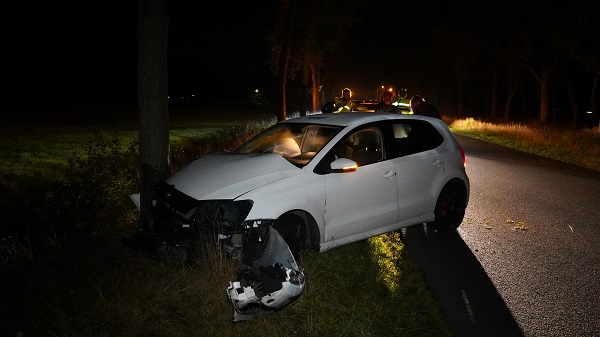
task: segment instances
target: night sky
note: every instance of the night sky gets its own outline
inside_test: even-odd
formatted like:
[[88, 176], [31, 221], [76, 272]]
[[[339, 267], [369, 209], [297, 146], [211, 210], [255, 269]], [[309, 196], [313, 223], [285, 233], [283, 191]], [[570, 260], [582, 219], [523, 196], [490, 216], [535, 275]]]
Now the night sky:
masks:
[[[136, 1], [97, 0], [73, 1], [32, 1], [7, 0], [1, 5], [2, 45], [0, 58], [3, 81], [2, 100], [13, 108], [26, 107], [57, 107], [113, 104], [136, 101], [136, 18]], [[170, 5], [169, 40], [169, 78], [170, 96], [199, 95], [207, 100], [242, 100], [255, 87], [273, 86], [274, 80], [264, 60], [263, 32], [272, 24], [273, 9], [270, 2], [214, 2], [209, 8], [201, 1], [172, 1]], [[362, 77], [380, 77], [389, 71], [378, 61], [370, 61], [372, 52], [380, 58], [398, 57], [398, 62], [407, 63], [395, 49], [385, 47], [386, 39], [382, 33], [391, 32], [394, 40], [410, 36], [408, 19], [399, 20], [393, 9], [379, 10], [381, 1], [374, 1], [360, 14], [363, 18], [348, 34], [348, 43], [338, 55], [330, 69], [338, 68], [347, 75], [345, 68], [352, 68], [357, 76], [330, 76], [336, 83], [330, 86], [358, 86]], [[399, 64], [391, 64], [388, 69], [401, 72]], [[374, 50], [383, 45], [383, 52]]]
[[[2, 102], [13, 110], [26, 109], [135, 104], [137, 83], [136, 19], [137, 15], [136, 1], [99, 0], [35, 1], [5, 0], [0, 7], [1, 42], [0, 67], [3, 83]], [[470, 32], [478, 31], [477, 23], [487, 19], [457, 16], [456, 4], [481, 6], [481, 15], [492, 17], [505, 9], [519, 11], [516, 0], [513, 6], [494, 3], [495, 9], [486, 8], [487, 4], [476, 1], [396, 1], [369, 0], [360, 12], [360, 20], [350, 29], [342, 49], [327, 60], [326, 96], [336, 95], [344, 87], [350, 87], [357, 98], [370, 98], [381, 84], [408, 88], [410, 94], [427, 94], [435, 73], [439, 68], [439, 46], [436, 42], [435, 32], [474, 21]], [[271, 27], [274, 9], [271, 1], [215, 2], [208, 7], [204, 1], [170, 1], [169, 42], [169, 94], [174, 97], [193, 95], [206, 102], [244, 101], [254, 88], [274, 88], [274, 79], [265, 62], [264, 31]], [[471, 37], [467, 29], [464, 36], [465, 41]], [[518, 29], [517, 24], [506, 29]], [[338, 19], [333, 12], [330, 19]]]

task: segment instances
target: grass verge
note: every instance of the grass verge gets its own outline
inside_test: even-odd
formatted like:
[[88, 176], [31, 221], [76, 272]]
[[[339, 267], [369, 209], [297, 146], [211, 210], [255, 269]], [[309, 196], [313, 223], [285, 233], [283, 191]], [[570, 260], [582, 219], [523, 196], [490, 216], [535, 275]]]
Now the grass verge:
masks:
[[511, 148], [595, 170], [600, 172], [600, 133], [597, 128], [589, 129], [581, 129], [563, 128], [554, 126], [533, 127], [523, 124], [517, 123], [495, 124], [470, 118], [448, 121], [447, 122], [454, 133], [486, 141]]

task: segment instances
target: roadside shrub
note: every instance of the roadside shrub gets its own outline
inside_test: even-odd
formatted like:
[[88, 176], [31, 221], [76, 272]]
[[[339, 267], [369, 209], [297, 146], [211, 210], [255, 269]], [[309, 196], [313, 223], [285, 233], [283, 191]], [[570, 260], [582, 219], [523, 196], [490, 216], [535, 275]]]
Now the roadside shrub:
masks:
[[45, 196], [46, 204], [49, 209], [43, 212], [49, 216], [47, 220], [60, 233], [82, 230], [92, 232], [109, 229], [115, 226], [126, 213], [133, 208], [132, 202], [128, 199], [128, 195], [138, 190], [138, 141], [134, 140], [127, 146], [123, 145], [118, 132], [114, 132], [110, 138], [105, 137], [99, 132], [95, 132], [93, 138], [87, 143], [85, 154], [74, 154], [68, 158], [68, 165], [64, 180], [55, 183]]

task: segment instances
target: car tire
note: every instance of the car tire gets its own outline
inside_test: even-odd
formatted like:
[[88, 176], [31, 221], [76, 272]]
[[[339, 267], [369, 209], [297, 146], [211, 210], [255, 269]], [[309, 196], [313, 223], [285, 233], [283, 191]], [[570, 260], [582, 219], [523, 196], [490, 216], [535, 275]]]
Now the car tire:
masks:
[[431, 222], [427, 223], [427, 225], [436, 230], [454, 230], [460, 226], [464, 217], [467, 201], [466, 191], [464, 185], [457, 183], [449, 183], [444, 187], [440, 193], [434, 210], [435, 220]]
[[306, 228], [303, 219], [297, 214], [288, 213], [283, 215], [277, 220], [273, 226], [279, 233], [286, 242], [295, 258], [297, 258], [301, 252], [305, 247], [306, 237]]

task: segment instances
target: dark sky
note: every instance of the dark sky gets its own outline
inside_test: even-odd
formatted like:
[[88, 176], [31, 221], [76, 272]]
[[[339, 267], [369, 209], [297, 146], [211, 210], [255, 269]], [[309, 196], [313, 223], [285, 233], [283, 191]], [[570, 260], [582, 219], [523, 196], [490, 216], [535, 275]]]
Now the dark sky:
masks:
[[331, 90], [338, 90], [330, 94], [339, 95], [338, 91], [346, 86], [351, 88], [355, 97], [360, 99], [371, 98], [380, 85], [394, 86], [397, 91], [401, 87], [413, 89], [412, 94], [416, 94], [414, 86], [424, 76], [432, 60], [432, 54], [433, 38], [429, 31], [432, 26], [438, 24], [440, 17], [447, 13], [445, 2], [424, 0], [418, 1], [399, 1], [371, 0], [368, 4], [368, 8], [361, 13], [361, 20], [352, 27], [343, 48], [335, 57], [340, 66], [335, 73], [331, 79]]
[[29, 1], [9, 0], [2, 3], [0, 23], [2, 28], [0, 61], [3, 81], [3, 101], [15, 103], [19, 106], [26, 105], [50, 107], [59, 103], [71, 101], [100, 102], [120, 101], [136, 93], [136, 13], [135, 0], [130, 4], [113, 1]]
[[[6, 0], [1, 6], [1, 21], [2, 29], [0, 62], [3, 81], [2, 100], [20, 105], [58, 105], [68, 102], [99, 104], [136, 100], [136, 1], [97, 0], [35, 1]], [[201, 1], [172, 1], [170, 5], [169, 50], [169, 82], [171, 95], [200, 95], [208, 100], [244, 96], [255, 87], [273, 85], [272, 76], [264, 62], [263, 32], [269, 27], [273, 13], [270, 2], [217, 2], [208, 7]], [[410, 30], [411, 20], [396, 7], [379, 10], [386, 1], [372, 1], [371, 6], [360, 15], [364, 17], [349, 34], [349, 40], [332, 69], [340, 66], [343, 73], [348, 74], [343, 68], [352, 68], [356, 75], [338, 78], [333, 86], [372, 87], [362, 83], [364, 78], [385, 80], [389, 69], [402, 75], [405, 51], [389, 46], [380, 51], [374, 50], [380, 45], [385, 46], [389, 40], [394, 44], [413, 35]], [[381, 59], [391, 60], [389, 66], [385, 66]]]
[[[95, 105], [135, 102], [137, 86], [137, 61], [136, 38], [137, 0], [78, 0], [38, 1], [4, 0], [0, 6], [0, 73], [3, 83], [0, 98], [5, 105], [42, 107], [63, 106], [68, 103]], [[361, 20], [350, 29], [342, 49], [328, 59], [326, 68], [326, 99], [338, 95], [342, 88], [351, 87], [356, 99], [370, 98], [382, 84], [408, 88], [410, 95], [427, 93], [427, 86], [433, 82], [431, 74], [437, 72], [433, 62], [441, 53], [430, 28], [449, 29], [479, 19], [480, 23], [506, 11], [520, 11], [516, 1], [501, 2], [410, 0], [400, 2], [380, 0], [365, 0], [368, 6], [359, 12]], [[274, 87], [274, 80], [265, 62], [264, 33], [271, 25], [275, 1], [212, 2], [210, 6], [200, 1], [170, 1], [169, 52], [169, 78], [170, 96], [194, 95], [210, 102], [245, 100], [254, 88]], [[467, 7], [479, 17], [459, 17], [456, 6]], [[479, 28], [474, 25], [464, 36], [464, 40]], [[514, 29], [521, 27], [521, 21], [507, 28]], [[340, 20], [336, 13], [331, 13], [331, 20]], [[561, 18], [561, 24], [568, 24], [568, 17]]]

